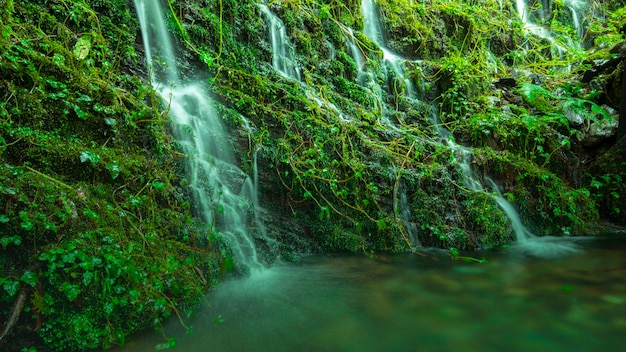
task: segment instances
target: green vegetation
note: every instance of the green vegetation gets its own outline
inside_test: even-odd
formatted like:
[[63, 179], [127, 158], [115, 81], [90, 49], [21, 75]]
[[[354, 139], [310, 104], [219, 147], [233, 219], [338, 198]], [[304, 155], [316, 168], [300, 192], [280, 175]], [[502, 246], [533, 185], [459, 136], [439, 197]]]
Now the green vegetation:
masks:
[[[0, 216], [1, 314], [7, 318], [12, 310], [22, 311], [20, 320], [6, 323], [15, 324], [14, 333], [31, 335], [34, 329], [47, 348], [54, 350], [88, 350], [123, 343], [127, 334], [148, 326], [160, 326], [162, 320], [173, 313], [181, 315], [202, 297], [220, 269], [221, 257], [208, 231], [193, 221], [187, 196], [181, 190], [182, 176], [178, 166], [184, 158], [174, 148], [167, 130], [167, 120], [151, 88], [138, 77], [124, 72], [137, 67], [139, 57], [134, 48], [136, 23], [125, 1], [54, 1], [42, 6], [36, 2], [2, 3], [2, 35], [0, 39], [0, 157], [0, 191], [2, 199]], [[19, 303], [22, 296], [27, 298], [25, 303]]]
[[[293, 44], [305, 85], [285, 78], [273, 70], [269, 28], [254, 0], [169, 1], [168, 21], [172, 32], [179, 40], [185, 80], [206, 77], [217, 109], [229, 130], [243, 170], [251, 170], [254, 151], [259, 151], [262, 205], [277, 217], [287, 215], [304, 230], [297, 240], [281, 237], [279, 226], [271, 230], [281, 242], [303, 241], [322, 251], [374, 253], [412, 251], [419, 245], [449, 248], [453, 259], [478, 260], [470, 256], [459, 256], [459, 251], [498, 247], [514, 240], [508, 220], [489, 193], [468, 188], [460, 154], [437, 139], [440, 128], [450, 130], [456, 143], [473, 147], [472, 172], [495, 180], [535, 235], [587, 234], [597, 232], [600, 217], [624, 225], [626, 164], [623, 140], [599, 157], [612, 140], [588, 141], [591, 127], [614, 120], [622, 65], [584, 80], [580, 78], [600, 61], [619, 58], [626, 16], [621, 1], [593, 2], [582, 22], [587, 30], [580, 47], [563, 1], [556, 1], [543, 25], [551, 26], [553, 41], [527, 33], [509, 1], [380, 0], [376, 3], [384, 22], [390, 49], [407, 58], [405, 78], [394, 76], [375, 44], [360, 32], [364, 26], [360, 1], [314, 0], [269, 1], [268, 7], [282, 19]], [[137, 22], [129, 2], [89, 0], [0, 1], [0, 206], [0, 313], [8, 318], [21, 311], [12, 323], [11, 335], [37, 334], [51, 350], [86, 350], [122, 344], [129, 333], [151, 326], [158, 328], [165, 317], [176, 314], [182, 320], [219, 276], [234, 266], [217, 234], [193, 218], [183, 167], [184, 159], [168, 131], [167, 107], [150, 87], [137, 43]], [[365, 61], [366, 76], [361, 73], [351, 50], [349, 27], [354, 30], [354, 40]], [[419, 89], [420, 99], [407, 94], [406, 77]]]

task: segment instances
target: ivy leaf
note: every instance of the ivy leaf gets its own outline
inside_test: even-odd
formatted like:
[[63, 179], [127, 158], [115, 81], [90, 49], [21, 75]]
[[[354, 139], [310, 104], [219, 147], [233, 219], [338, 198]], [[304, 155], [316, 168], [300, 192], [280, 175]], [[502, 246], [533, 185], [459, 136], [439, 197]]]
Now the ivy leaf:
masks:
[[89, 54], [90, 50], [92, 46], [92, 37], [89, 35], [85, 35], [78, 39], [78, 40], [74, 47], [73, 52], [73, 53], [76, 57], [79, 60], [84, 60]]
[[331, 16], [330, 9], [330, 5], [328, 4], [324, 4], [326, 5], [322, 5], [321, 10], [320, 8], [319, 18], [322, 19], [330, 18]]
[[112, 178], [112, 179], [116, 179], [119, 175], [121, 171], [121, 169], [117, 164], [115, 161], [111, 164], [109, 164], [105, 165], [105, 167], [109, 172]]
[[93, 280], [94, 276], [93, 272], [89, 271], [85, 271], [83, 275], [83, 279], [82, 281], [84, 286], [88, 286], [91, 282]]
[[18, 281], [8, 280], [3, 283], [3, 289], [8, 293], [9, 297], [13, 297], [18, 291], [20, 287], [20, 283]]
[[74, 301], [79, 295], [80, 295], [81, 291], [78, 285], [69, 283], [70, 282], [64, 282], [61, 286], [62, 291], [63, 291], [70, 302]]
[[100, 159], [100, 155], [87, 151], [82, 151], [80, 155], [80, 161], [84, 163], [85, 162], [90, 162], [92, 166], [96, 166], [98, 163]]
[[34, 287], [36, 284], [38, 280], [38, 278], [36, 274], [31, 271], [25, 271], [23, 275], [21, 276], [20, 280], [25, 283], [32, 287]]
[[73, 108], [77, 116], [78, 117], [83, 120], [86, 120], [87, 118], [87, 116], [86, 112], [81, 109], [80, 106], [76, 105], [75, 104]]

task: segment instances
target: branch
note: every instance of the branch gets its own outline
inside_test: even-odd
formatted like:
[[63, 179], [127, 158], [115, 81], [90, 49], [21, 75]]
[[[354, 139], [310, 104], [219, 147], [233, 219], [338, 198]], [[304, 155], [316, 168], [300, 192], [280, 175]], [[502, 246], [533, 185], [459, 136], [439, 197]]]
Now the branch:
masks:
[[22, 288], [17, 296], [10, 315], [0, 335], [0, 346], [4, 339], [10, 332], [18, 320], [23, 309], [27, 296], [27, 288]]

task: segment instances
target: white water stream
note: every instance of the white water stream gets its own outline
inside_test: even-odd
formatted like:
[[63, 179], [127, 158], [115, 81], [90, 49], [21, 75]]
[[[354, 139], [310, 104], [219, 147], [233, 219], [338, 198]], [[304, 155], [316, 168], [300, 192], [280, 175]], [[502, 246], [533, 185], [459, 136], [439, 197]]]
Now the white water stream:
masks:
[[[433, 114], [431, 120], [435, 123], [439, 136], [438, 140], [454, 152], [460, 170], [464, 177], [465, 186], [471, 191], [487, 193], [494, 199], [509, 220], [516, 239], [515, 248], [519, 251], [533, 256], [550, 257], [574, 251], [578, 248], [567, 239], [552, 237], [538, 237], [532, 234], [523, 224], [514, 206], [503, 197], [493, 181], [487, 178], [494, 188], [494, 193], [485, 190], [482, 180], [476, 176], [471, 167], [471, 163], [474, 156], [472, 148], [459, 145], [454, 142], [452, 134], [440, 124], [437, 114]], [[401, 65], [406, 60], [387, 49], [381, 27], [377, 9], [374, 4], [373, 0], [362, 0], [362, 8], [364, 20], [364, 34], [383, 49], [384, 59], [391, 63], [398, 75], [403, 76], [404, 71]], [[536, 26], [530, 22], [525, 0], [517, 0], [517, 6], [524, 25], [534, 33], [548, 39], [552, 37], [543, 27]], [[417, 93], [408, 77], [406, 87], [413, 98]], [[400, 198], [404, 206], [410, 206], [406, 202], [406, 195], [401, 193]], [[577, 0], [567, 0], [569, 4]]]
[[[543, 1], [538, 5], [531, 1], [525, 0], [515, 0], [515, 6], [519, 17], [525, 30], [538, 37], [548, 40], [558, 56], [568, 51], [568, 47], [580, 47], [580, 41], [573, 41], [569, 40], [565, 43], [567, 47], [557, 41], [555, 37], [553, 29], [548, 25], [542, 23], [549, 21], [552, 15], [551, 10], [551, 1]], [[569, 10], [571, 17], [571, 24], [576, 32], [578, 39], [583, 39], [585, 31], [581, 22], [586, 6], [585, 0], [563, 0], [563, 6]], [[535, 8], [539, 5], [539, 11]]]
[[[193, 197], [193, 206], [195, 213], [213, 232], [219, 238], [226, 242], [236, 263], [244, 264], [252, 271], [263, 269], [263, 265], [259, 258], [249, 225], [255, 222], [255, 206], [259, 205], [256, 196], [258, 182], [255, 175], [252, 180], [237, 167], [227, 134], [222, 125], [220, 117], [214, 111], [207, 91], [201, 82], [183, 82], [178, 71], [174, 46], [167, 30], [160, 1], [134, 0], [135, 6], [140, 24], [147, 63], [154, 88], [169, 104], [169, 114], [172, 124], [173, 135], [187, 157], [186, 174]], [[159, 62], [163, 62], [165, 75], [156, 75]]]
[[[545, 241], [539, 246], [531, 245], [537, 237], [531, 234], [523, 225], [519, 216], [512, 205], [503, 196], [493, 194], [484, 189], [482, 182], [471, 169], [471, 163], [473, 156], [473, 149], [455, 144], [450, 132], [440, 124], [437, 114], [433, 113], [431, 118], [439, 136], [438, 141], [452, 150], [456, 155], [458, 166], [465, 178], [465, 185], [469, 190], [490, 194], [509, 219], [516, 237], [517, 245], [522, 247], [526, 253], [545, 256], [555, 251], [545, 249]], [[364, 33], [383, 50], [383, 60], [389, 64], [393, 71], [389, 73], [405, 82], [404, 94], [413, 99], [418, 99], [418, 93], [403, 66], [405, 59], [386, 48], [377, 10], [372, 0], [362, 0], [362, 10], [364, 18]], [[301, 80], [298, 67], [289, 63], [295, 63], [293, 50], [286, 33], [282, 21], [264, 5], [259, 5], [265, 18], [269, 24], [272, 47], [272, 58], [273, 68], [284, 76], [297, 81]], [[405, 188], [401, 187], [394, 202], [394, 207], [399, 218], [405, 226], [406, 231], [415, 246], [420, 246], [417, 225], [411, 221], [410, 206]], [[348, 31], [349, 36], [348, 44], [357, 65], [358, 75], [365, 75], [364, 71], [365, 63], [362, 55], [356, 44], [352, 32]], [[309, 87], [305, 87], [311, 98], [318, 102], [319, 107], [326, 105], [339, 116], [343, 115], [335, 106], [324, 101], [317, 97]], [[396, 130], [402, 129], [388, 121], [383, 124]], [[571, 248], [564, 248], [561, 252], [566, 251]]]
[[263, 4], [258, 4], [261, 11], [265, 18], [269, 23], [270, 31], [270, 35], [273, 53], [272, 62], [274, 69], [284, 76], [293, 79], [297, 81], [301, 81], [301, 77], [300, 70], [295, 59], [295, 51], [293, 46], [288, 39], [284, 23], [269, 10], [267, 6]]

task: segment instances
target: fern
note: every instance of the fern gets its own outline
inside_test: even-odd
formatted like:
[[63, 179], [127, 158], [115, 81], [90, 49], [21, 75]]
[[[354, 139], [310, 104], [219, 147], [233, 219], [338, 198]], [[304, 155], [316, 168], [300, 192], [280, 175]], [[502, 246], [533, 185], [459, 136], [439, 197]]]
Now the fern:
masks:
[[603, 108], [599, 105], [589, 100], [579, 98], [571, 97], [567, 97], [563, 105], [563, 110], [568, 110], [585, 117], [587, 119], [594, 122], [598, 122], [602, 119], [611, 120], [611, 115]]
[[554, 98], [554, 96], [551, 92], [544, 88], [540, 86], [530, 83], [523, 83], [519, 89], [518, 88], [518, 93], [524, 97], [528, 102], [528, 103], [532, 104], [539, 98]]

